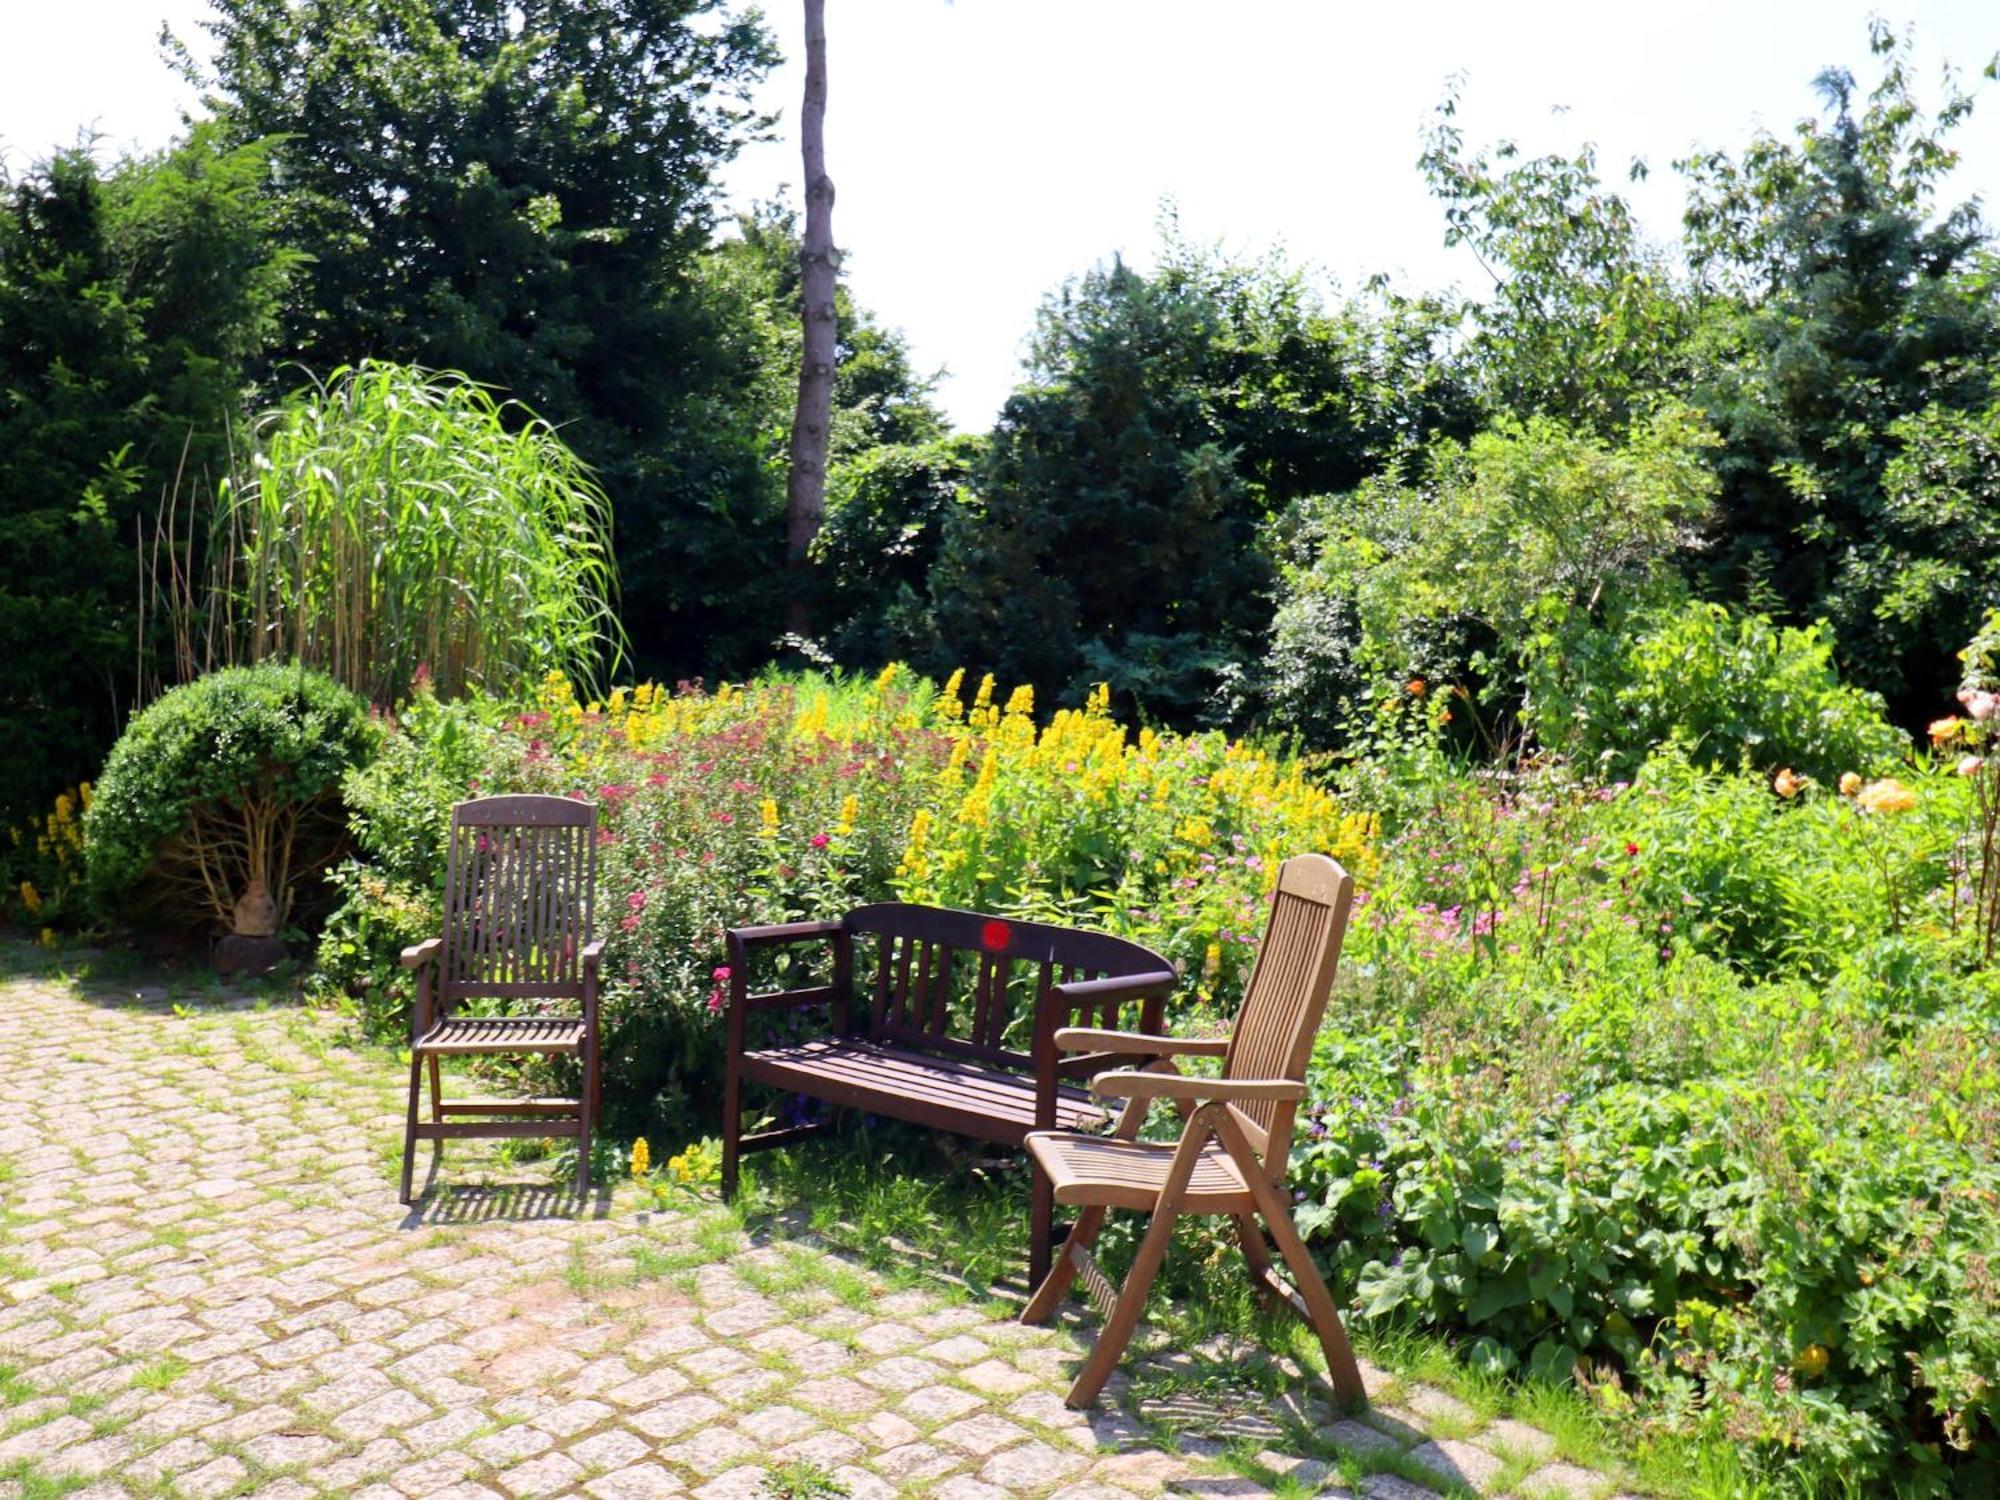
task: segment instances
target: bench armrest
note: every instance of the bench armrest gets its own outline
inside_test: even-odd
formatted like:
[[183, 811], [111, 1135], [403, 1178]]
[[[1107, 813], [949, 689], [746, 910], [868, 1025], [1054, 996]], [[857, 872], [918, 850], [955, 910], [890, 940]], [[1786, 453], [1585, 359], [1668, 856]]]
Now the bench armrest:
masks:
[[400, 956], [400, 965], [406, 968], [415, 969], [434, 960], [442, 949], [442, 937], [435, 937], [403, 949]]
[[581, 964], [585, 970], [595, 970], [600, 964], [605, 949], [606, 939], [598, 938], [585, 945], [580, 954]]
[[1300, 1081], [1202, 1078], [1154, 1071], [1116, 1071], [1102, 1074], [1092, 1081], [1092, 1090], [1102, 1098], [1162, 1098], [1200, 1102], [1301, 1101], [1305, 1096], [1305, 1085]]
[[[842, 1035], [847, 1029], [852, 980], [852, 937], [844, 922], [820, 920], [733, 928], [726, 931], [728, 1005], [725, 1026], [725, 1051], [731, 1058], [743, 1052], [746, 1018], [751, 1011], [800, 1008], [817, 1003], [829, 1003], [832, 1008], [832, 1032]], [[831, 942], [835, 959], [832, 984], [752, 995], [748, 986], [748, 953], [752, 947], [815, 941]]]
[[1150, 998], [1170, 994], [1179, 978], [1172, 970], [1161, 970], [1152, 973], [1068, 982], [1052, 986], [1051, 994], [1065, 1003], [1071, 1012], [1094, 1003], [1132, 998]]
[[1054, 1039], [1057, 1049], [1068, 1052], [1102, 1052], [1163, 1057], [1181, 1055], [1223, 1057], [1231, 1044], [1228, 1037], [1179, 1037], [1081, 1027], [1065, 1027], [1057, 1030]]
[[844, 930], [843, 923], [836, 921], [804, 921], [800, 922], [743, 927], [729, 929], [726, 935], [730, 947], [746, 947], [763, 944], [793, 942], [833, 937]]

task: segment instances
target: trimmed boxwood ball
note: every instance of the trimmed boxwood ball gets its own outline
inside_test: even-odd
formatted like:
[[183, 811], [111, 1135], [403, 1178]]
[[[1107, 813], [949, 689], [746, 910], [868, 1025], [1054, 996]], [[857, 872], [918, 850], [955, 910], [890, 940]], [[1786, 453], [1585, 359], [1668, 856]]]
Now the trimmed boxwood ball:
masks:
[[334, 859], [346, 839], [340, 785], [344, 772], [369, 760], [379, 738], [363, 700], [324, 675], [294, 664], [271, 663], [219, 670], [164, 695], [134, 719], [108, 757], [85, 823], [85, 854], [92, 891], [108, 916], [141, 901], [170, 920], [219, 923], [240, 936], [269, 936], [285, 926], [299, 882]]

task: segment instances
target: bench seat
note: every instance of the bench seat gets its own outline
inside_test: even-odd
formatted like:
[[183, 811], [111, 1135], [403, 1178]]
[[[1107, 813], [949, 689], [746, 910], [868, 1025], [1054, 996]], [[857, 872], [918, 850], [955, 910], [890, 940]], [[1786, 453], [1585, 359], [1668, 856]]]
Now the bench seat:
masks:
[[[1032, 1076], [988, 1064], [937, 1056], [851, 1037], [813, 1040], [794, 1045], [745, 1052], [742, 1061], [744, 1078], [846, 1107], [903, 1119], [1017, 1148], [1036, 1127], [1036, 1082]], [[1056, 1130], [1087, 1130], [1101, 1127], [1107, 1116], [1084, 1088], [1063, 1084], [1056, 1089]]]

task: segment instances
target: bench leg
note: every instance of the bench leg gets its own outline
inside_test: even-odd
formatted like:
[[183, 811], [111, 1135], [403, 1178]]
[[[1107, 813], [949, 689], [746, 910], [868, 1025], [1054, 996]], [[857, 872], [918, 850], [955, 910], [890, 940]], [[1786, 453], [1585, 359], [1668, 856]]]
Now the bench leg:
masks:
[[723, 1099], [721, 1189], [725, 1203], [733, 1202], [738, 1191], [741, 1126], [741, 1101], [742, 1085], [737, 1057], [732, 1050], [726, 1057]]

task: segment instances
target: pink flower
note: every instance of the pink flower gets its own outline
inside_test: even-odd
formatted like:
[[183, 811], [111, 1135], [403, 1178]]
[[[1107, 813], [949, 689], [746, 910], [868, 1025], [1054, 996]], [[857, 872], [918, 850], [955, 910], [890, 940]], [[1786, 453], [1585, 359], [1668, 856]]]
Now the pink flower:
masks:
[[830, 837], [824, 833], [816, 833], [809, 840], [809, 844], [816, 849], [826, 848], [830, 842]]
[[2000, 696], [1990, 691], [1975, 689], [1964, 689], [1957, 694], [1958, 699], [1966, 708], [1973, 719], [1984, 722], [1992, 719], [2000, 709]]
[[1975, 775], [1982, 769], [1984, 762], [1980, 757], [1969, 755], [1964, 757], [1957, 763], [1956, 770], [1961, 777], [1969, 777]]
[[628, 907], [635, 912], [643, 910], [647, 903], [647, 893], [641, 888], [630, 893], [628, 897]]
[[731, 968], [727, 965], [716, 966], [711, 977], [718, 983], [728, 982], [732, 974]]

